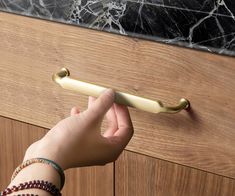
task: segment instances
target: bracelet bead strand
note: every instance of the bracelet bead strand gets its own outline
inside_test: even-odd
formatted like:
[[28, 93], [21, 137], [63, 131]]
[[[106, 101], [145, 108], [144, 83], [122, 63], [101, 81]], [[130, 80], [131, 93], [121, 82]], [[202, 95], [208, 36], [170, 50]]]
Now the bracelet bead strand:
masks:
[[31, 159], [27, 160], [17, 167], [13, 173], [12, 178], [11, 176], [11, 180], [12, 182], [15, 177], [16, 177], [18, 173], [26, 167], [30, 165], [35, 163], [39, 163], [46, 164], [51, 166], [57, 171], [60, 176], [61, 181], [61, 185], [60, 189], [61, 191], [63, 187], [65, 182], [65, 176], [63, 171], [61, 167], [56, 163], [48, 159], [42, 158], [33, 158]]
[[[9, 194], [11, 194], [18, 191], [29, 189], [40, 189], [45, 191], [49, 193], [54, 196], [61, 196], [60, 190], [54, 185], [51, 183], [47, 181], [41, 180], [36, 180], [32, 181], [21, 183], [17, 186], [15, 186], [15, 185], [10, 188], [6, 188], [5, 190], [0, 193], [1, 196], [5, 196]], [[24, 195], [29, 195], [31, 196], [33, 194], [21, 194]]]
[[15, 195], [12, 196], [38, 196], [40, 195], [30, 194], [19, 194]]

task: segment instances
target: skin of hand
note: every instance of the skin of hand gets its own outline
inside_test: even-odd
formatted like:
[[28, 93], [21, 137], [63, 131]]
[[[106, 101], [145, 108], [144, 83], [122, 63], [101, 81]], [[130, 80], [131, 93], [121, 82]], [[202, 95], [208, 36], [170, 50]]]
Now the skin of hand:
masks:
[[[40, 157], [52, 160], [59, 164], [64, 170], [71, 168], [96, 165], [103, 165], [116, 160], [132, 137], [134, 131], [131, 119], [127, 107], [114, 103], [115, 93], [112, 89], [108, 89], [101, 94], [97, 99], [89, 96], [88, 104], [88, 108], [81, 113], [77, 107], [72, 108], [70, 116], [62, 120], [57, 124], [40, 140], [32, 144], [27, 150], [23, 161], [33, 158]], [[106, 116], [108, 123], [108, 127], [104, 134], [101, 134], [101, 126], [104, 116]]]

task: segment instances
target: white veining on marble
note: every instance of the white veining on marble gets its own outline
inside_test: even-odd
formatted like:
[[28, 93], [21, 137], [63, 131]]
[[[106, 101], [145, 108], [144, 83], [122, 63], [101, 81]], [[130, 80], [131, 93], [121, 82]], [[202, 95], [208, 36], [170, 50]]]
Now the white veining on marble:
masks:
[[112, 32], [124, 35], [139, 37], [167, 43], [175, 44], [192, 48], [198, 48], [209, 51], [231, 55], [235, 55], [235, 5], [234, 0], [144, 0], [0, 0], [0, 10], [10, 12], [67, 23], [105, 31]]
[[202, 18], [190, 28], [188, 39], [189, 41], [189, 47], [193, 47], [193, 38], [194, 30], [200, 26], [201, 25], [203, 25], [203, 21], [204, 22], [208, 19], [212, 17], [214, 17], [215, 20], [218, 28], [219, 28], [223, 38], [223, 43], [224, 43], [221, 49], [223, 50], [223, 48], [226, 44], [226, 40], [224, 34], [224, 30], [222, 26], [222, 25], [217, 18], [217, 16], [214, 16], [214, 13], [221, 7], [219, 6], [224, 6], [226, 9], [230, 14], [234, 21], [235, 21], [235, 17], [234, 16], [230, 10], [225, 3], [224, 0], [217, 0], [215, 4], [214, 3], [214, 8], [210, 11], [208, 15], [203, 18]]
[[[121, 34], [126, 34], [125, 30], [124, 29], [120, 23], [119, 19], [123, 16], [126, 9], [126, 1], [124, 0], [120, 1], [116, 1], [106, 0], [105, 1], [99, 0], [87, 0], [85, 4], [80, 0], [74, 0], [72, 7], [70, 21], [79, 24], [81, 23], [83, 19], [82, 19], [85, 14], [90, 14], [90, 15], [95, 17], [94, 20], [89, 21], [89, 22], [88, 26], [97, 29], [105, 29], [109, 31], [117, 31]], [[118, 30], [113, 28], [114, 24], [118, 29]]]

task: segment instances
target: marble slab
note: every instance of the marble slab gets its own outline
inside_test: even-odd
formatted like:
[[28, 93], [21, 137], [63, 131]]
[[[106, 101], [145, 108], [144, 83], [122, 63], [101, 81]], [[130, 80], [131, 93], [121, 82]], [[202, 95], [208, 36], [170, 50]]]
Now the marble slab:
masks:
[[73, 24], [89, 28], [142, 38], [192, 48], [205, 50], [211, 52], [228, 55], [235, 56], [235, 0], [115, 0], [26, 0], [0, 0], [0, 10], [19, 14], [41, 18], [66, 23]]

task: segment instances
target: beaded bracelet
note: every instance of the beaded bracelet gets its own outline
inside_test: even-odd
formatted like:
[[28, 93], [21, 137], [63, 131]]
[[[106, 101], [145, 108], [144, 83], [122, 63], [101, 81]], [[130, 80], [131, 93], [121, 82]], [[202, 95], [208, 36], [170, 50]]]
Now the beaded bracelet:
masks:
[[65, 175], [63, 169], [56, 163], [48, 159], [42, 158], [34, 158], [27, 160], [18, 166], [15, 170], [12, 175], [11, 180], [12, 181], [21, 170], [30, 165], [34, 163], [41, 163], [50, 165], [59, 173], [61, 181], [61, 185], [60, 189], [61, 191], [63, 187], [65, 182]]
[[[11, 195], [14, 196], [40, 196], [38, 194], [24, 193], [25, 194], [21, 194]], [[0, 192], [0, 196], [3, 196], [1, 194]]]
[[[24, 182], [26, 183], [21, 183], [17, 186], [15, 186], [15, 185], [10, 188], [6, 188], [4, 191], [0, 193], [0, 195], [5, 196], [12, 193], [23, 190], [28, 189], [40, 189], [45, 191], [49, 193], [54, 196], [61, 196], [61, 194], [58, 188], [56, 188], [56, 186], [51, 183], [47, 181], [41, 180], [33, 180], [35, 181]], [[33, 195], [31, 194], [22, 194], [25, 195]]]
[[[28, 194], [22, 194], [12, 195], [15, 196], [40, 196], [38, 195], [32, 194], [26, 193]], [[0, 196], [1, 196], [1, 195], [0, 194]]]
[[[15, 196], [40, 196], [38, 195], [32, 194], [26, 193], [28, 194], [22, 194], [12, 195]], [[1, 196], [1, 195], [0, 194], [0, 196]]]
[[[12, 196], [38, 196], [40, 195], [30, 194], [19, 194], [15, 195]], [[0, 196], [1, 196], [1, 195], [0, 194]]]

